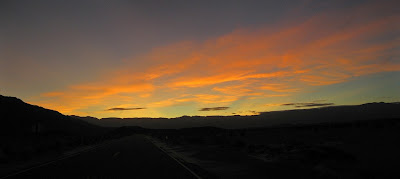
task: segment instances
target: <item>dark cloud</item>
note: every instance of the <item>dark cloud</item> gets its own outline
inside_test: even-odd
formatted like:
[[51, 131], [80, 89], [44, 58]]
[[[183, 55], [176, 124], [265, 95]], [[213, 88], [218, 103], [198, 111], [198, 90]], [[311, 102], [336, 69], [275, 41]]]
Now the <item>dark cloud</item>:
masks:
[[251, 114], [257, 115], [260, 113], [256, 111], [252, 111], [250, 110], [247, 112], [253, 113]]
[[198, 111], [211, 111], [226, 110], [230, 108], [231, 107], [213, 107], [211, 108], [202, 108]]
[[136, 110], [147, 109], [145, 108], [109, 108], [111, 109], [107, 109], [107, 111], [117, 111], [132, 110]]
[[307, 107], [314, 107], [329, 106], [334, 105], [334, 103], [318, 103], [313, 102], [309, 103], [290, 103], [282, 104], [282, 106], [295, 106], [296, 108]]
[[319, 103], [327, 101], [328, 100], [320, 99], [322, 100], [317, 100], [311, 101], [314, 103]]

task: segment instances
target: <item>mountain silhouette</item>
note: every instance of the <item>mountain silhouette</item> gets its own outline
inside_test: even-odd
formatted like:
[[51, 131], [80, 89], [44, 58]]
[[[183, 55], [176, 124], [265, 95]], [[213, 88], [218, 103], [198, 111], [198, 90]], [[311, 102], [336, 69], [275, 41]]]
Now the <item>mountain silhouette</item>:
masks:
[[1, 129], [0, 134], [29, 134], [37, 132], [55, 132], [68, 134], [87, 135], [94, 134], [102, 130], [99, 126], [106, 127], [138, 126], [145, 128], [156, 128], [160, 129], [175, 128], [192, 128], [209, 126], [209, 127], [232, 128], [242, 128], [263, 127], [279, 125], [304, 124], [332, 122], [344, 122], [358, 120], [363, 120], [387, 118], [400, 118], [400, 103], [369, 103], [360, 105], [332, 106], [308, 109], [301, 109], [281, 111], [262, 112], [258, 115], [248, 116], [184, 116], [176, 118], [105, 118], [99, 119], [94, 117], [66, 116], [56, 111], [47, 109], [37, 106], [28, 104], [17, 98], [13, 97], [8, 97], [0, 95], [0, 115]]
[[258, 115], [248, 116], [241, 116], [237, 115], [231, 116], [184, 116], [176, 118], [105, 118], [99, 119], [92, 117], [75, 117], [96, 125], [107, 127], [138, 126], [146, 128], [163, 129], [184, 128], [203, 127], [208, 126], [233, 129], [238, 128], [242, 128], [265, 127], [281, 125], [306, 124], [338, 122], [347, 122], [359, 120], [372, 120], [377, 119], [400, 118], [400, 103], [370, 103], [359, 105], [353, 105], [331, 106], [307, 109], [300, 109], [280, 111], [262, 112]]
[[39, 106], [28, 104], [19, 99], [15, 97], [9, 97], [0, 95], [0, 135], [28, 135], [36, 133], [57, 133], [79, 135], [88, 135], [95, 134], [103, 129], [99, 127], [79, 119], [64, 115], [56, 111], [43, 108]]

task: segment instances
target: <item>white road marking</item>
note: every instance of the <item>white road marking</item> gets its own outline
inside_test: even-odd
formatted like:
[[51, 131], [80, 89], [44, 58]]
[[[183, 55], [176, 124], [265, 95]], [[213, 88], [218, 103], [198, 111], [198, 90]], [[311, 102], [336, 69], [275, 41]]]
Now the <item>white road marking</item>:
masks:
[[186, 166], [177, 159], [172, 156], [169, 154], [163, 149], [150, 140], [150, 139], [146, 137], [144, 137], [148, 140], [155, 146], [158, 148], [167, 155], [178, 163], [187, 170], [198, 179], [202, 179], [202, 178]]
[[113, 157], [115, 157], [121, 153], [119, 152], [117, 152], [113, 154]]
[[[118, 140], [108, 142], [106, 143], [100, 144], [96, 146], [90, 148], [81, 152], [72, 154], [67, 156], [61, 157], [52, 161], [51, 161], [29, 168], [1, 177], [0, 179], [3, 179], [17, 175], [31, 170], [45, 166], [62, 160], [67, 159], [85, 152], [93, 150], [111, 143], [122, 139], [116, 139]], [[194, 176], [198, 179], [202, 179], [200, 176], [195, 173], [190, 169], [178, 160], [170, 155], [164, 150], [158, 146], [154, 144], [151, 140], [146, 137], [144, 137], [148, 140], [155, 146], [158, 148], [168, 156], [170, 157], [187, 170]], [[120, 152], [116, 152], [113, 156], [114, 157], [120, 154]]]

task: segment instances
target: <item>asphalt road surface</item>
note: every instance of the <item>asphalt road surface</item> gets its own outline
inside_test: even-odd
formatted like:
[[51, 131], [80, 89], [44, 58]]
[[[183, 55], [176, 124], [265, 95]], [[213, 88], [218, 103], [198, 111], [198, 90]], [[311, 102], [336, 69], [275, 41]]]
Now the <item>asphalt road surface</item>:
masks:
[[134, 135], [129, 137], [119, 140], [98, 148], [72, 157], [57, 161], [41, 167], [38, 167], [6, 178], [91, 178], [196, 178], [190, 172], [155, 146], [142, 135]]

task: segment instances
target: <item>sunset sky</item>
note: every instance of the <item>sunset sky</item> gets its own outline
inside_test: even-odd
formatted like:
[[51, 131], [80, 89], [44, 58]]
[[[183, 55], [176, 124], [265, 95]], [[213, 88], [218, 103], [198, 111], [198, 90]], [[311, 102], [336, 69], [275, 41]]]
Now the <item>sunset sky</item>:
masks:
[[35, 1], [10, 0], [0, 2], [0, 94], [20, 98], [28, 103], [59, 111], [63, 114], [100, 117], [176, 117], [186, 115], [253, 115], [259, 112], [336, 105], [349, 105], [373, 102], [400, 102], [400, 20], [399, 1], [300, 0], [296, 1], [237, 0], [221, 1], [212, 0], [190, 1], [186, 0], [100, 1], [61, 0]]

